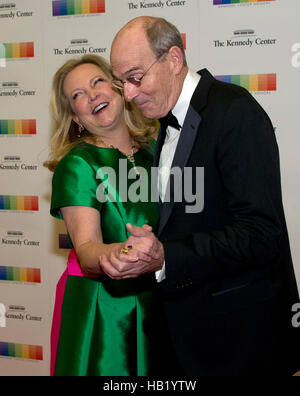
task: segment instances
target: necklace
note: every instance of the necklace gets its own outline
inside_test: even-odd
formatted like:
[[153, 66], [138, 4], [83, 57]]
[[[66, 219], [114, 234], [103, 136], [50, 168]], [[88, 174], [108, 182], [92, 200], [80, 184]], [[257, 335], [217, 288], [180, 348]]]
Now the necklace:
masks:
[[118, 148], [106, 143], [105, 141], [100, 138], [98, 138], [98, 141], [107, 147], [111, 148], [116, 149], [124, 155], [132, 165], [133, 168], [138, 178], [142, 177], [141, 176], [141, 175], [137, 168], [135, 164], [135, 160], [134, 155], [136, 148], [135, 144], [131, 146], [131, 153], [129, 154], [124, 153], [123, 151]]

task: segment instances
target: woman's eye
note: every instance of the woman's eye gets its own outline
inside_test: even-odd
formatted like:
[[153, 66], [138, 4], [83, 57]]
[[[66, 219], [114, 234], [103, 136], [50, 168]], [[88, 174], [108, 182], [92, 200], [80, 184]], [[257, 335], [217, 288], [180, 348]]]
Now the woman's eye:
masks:
[[104, 81], [102, 77], [101, 79], [100, 77], [96, 79], [94, 83], [94, 86], [100, 82], [103, 82]]
[[76, 100], [82, 93], [83, 92], [75, 92], [72, 97], [72, 100]]
[[77, 96], [78, 98], [79, 93], [75, 93], [72, 98], [74, 100], [76, 100]]

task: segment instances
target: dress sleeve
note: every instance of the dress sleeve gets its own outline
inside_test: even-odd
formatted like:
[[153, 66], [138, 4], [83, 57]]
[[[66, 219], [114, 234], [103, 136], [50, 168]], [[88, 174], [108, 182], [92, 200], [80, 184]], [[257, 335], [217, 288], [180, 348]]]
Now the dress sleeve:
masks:
[[60, 161], [55, 170], [52, 181], [51, 215], [57, 218], [62, 219], [60, 208], [68, 206], [83, 206], [92, 207], [100, 211], [101, 209], [102, 203], [98, 201], [96, 196], [97, 184], [96, 175], [94, 169], [81, 157], [77, 155], [68, 155]]

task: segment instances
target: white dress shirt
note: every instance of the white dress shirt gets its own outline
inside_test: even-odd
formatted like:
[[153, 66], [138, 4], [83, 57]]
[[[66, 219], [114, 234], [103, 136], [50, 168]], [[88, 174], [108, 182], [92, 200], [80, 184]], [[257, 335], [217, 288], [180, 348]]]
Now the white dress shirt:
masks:
[[[181, 131], [179, 131], [172, 127], [168, 126], [166, 133], [165, 141], [161, 151], [159, 163], [158, 189], [162, 202], [164, 202], [165, 194], [169, 179], [171, 168], [175, 153]], [[190, 103], [193, 94], [201, 78], [199, 74], [189, 69], [186, 78], [185, 78], [182, 91], [176, 104], [172, 111], [175, 117], [177, 117], [179, 124], [183, 127], [184, 122]], [[162, 269], [156, 272], [156, 280], [159, 282], [165, 279], [165, 263]]]

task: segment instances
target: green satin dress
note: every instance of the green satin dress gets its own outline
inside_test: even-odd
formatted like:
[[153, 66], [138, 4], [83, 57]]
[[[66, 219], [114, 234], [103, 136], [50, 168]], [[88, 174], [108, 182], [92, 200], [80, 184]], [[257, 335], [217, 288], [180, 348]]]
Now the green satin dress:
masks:
[[[162, 304], [157, 296], [155, 274], [149, 274], [135, 279], [113, 280], [105, 276], [95, 278], [67, 275], [60, 317], [60, 328], [55, 368], [55, 375], [62, 376], [139, 376], [165, 373], [168, 338]], [[62, 219], [60, 208], [66, 206], [87, 206], [97, 209], [101, 215], [101, 227], [104, 243], [124, 242], [129, 236], [125, 226], [129, 222], [138, 226], [148, 223], [155, 229], [158, 223], [158, 205], [150, 200], [150, 175], [153, 157], [153, 147], [139, 150], [135, 155], [135, 166], [143, 167], [147, 172], [149, 179], [143, 174], [138, 181], [134, 173], [134, 179], [125, 180], [126, 170], [133, 172], [132, 165], [123, 154], [116, 149], [99, 147], [85, 143], [81, 143], [67, 154], [58, 164], [53, 177], [53, 187], [51, 207], [51, 215]], [[145, 202], [131, 202], [140, 194]], [[111, 194], [110, 199], [102, 203], [104, 194]], [[109, 173], [111, 169], [115, 170], [116, 179]], [[131, 193], [126, 203], [126, 190]]]

